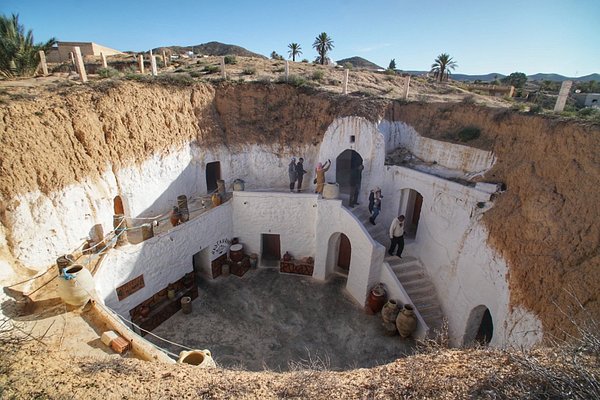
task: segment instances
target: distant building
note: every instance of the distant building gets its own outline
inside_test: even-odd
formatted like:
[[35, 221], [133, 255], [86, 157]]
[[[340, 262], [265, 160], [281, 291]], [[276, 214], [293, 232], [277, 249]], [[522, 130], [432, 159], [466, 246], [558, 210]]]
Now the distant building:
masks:
[[575, 93], [573, 96], [576, 101], [578, 106], [583, 107], [600, 107], [600, 93]]
[[46, 57], [49, 62], [60, 62], [69, 61], [70, 57], [69, 53], [73, 52], [73, 47], [80, 47], [82, 56], [98, 56], [102, 53], [107, 56], [114, 55], [122, 55], [123, 53], [117, 50], [102, 46], [92, 42], [58, 42], [57, 45], [50, 49]]

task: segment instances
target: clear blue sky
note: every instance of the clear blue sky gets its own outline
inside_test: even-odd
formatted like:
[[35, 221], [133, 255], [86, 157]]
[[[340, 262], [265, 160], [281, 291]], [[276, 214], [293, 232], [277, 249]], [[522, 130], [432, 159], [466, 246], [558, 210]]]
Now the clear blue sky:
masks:
[[300, 0], [291, 1], [173, 0], [154, 1], [108, 0], [0, 0], [0, 14], [18, 13], [22, 24], [33, 30], [36, 42], [54, 37], [63, 41], [91, 41], [120, 50], [138, 51], [165, 45], [192, 45], [213, 41], [236, 44], [267, 56], [274, 50], [287, 57], [287, 45], [292, 42], [300, 43], [304, 57], [312, 60], [317, 56], [311, 44], [320, 32], [326, 32], [333, 38], [335, 47], [330, 54], [334, 60], [358, 55], [387, 68], [390, 59], [395, 58], [397, 67], [404, 70], [428, 70], [435, 57], [442, 52], [448, 52], [459, 63], [455, 73], [476, 74], [494, 72], [506, 74], [516, 71], [528, 73], [553, 72], [569, 76], [579, 76], [600, 72], [600, 0], [424, 0], [420, 1]]

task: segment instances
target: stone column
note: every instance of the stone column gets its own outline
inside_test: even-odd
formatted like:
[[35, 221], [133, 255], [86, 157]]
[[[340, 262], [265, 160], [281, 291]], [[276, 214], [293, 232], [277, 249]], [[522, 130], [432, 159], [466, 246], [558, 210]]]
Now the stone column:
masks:
[[408, 76], [404, 78], [403, 97], [402, 97], [404, 100], [408, 100], [409, 90], [410, 80], [410, 76]]
[[158, 74], [157, 69], [156, 56], [152, 55], [151, 56], [151, 72], [153, 76], [157, 76]]
[[221, 60], [221, 75], [223, 79], [226, 79], [225, 62], [225, 57], [222, 57]]
[[75, 54], [75, 58], [78, 71], [82, 82], [87, 82], [87, 76], [81, 53], [80, 47], [76, 46], [72, 48]]
[[115, 247], [121, 246], [128, 243], [126, 227], [127, 229], [127, 224], [125, 218], [123, 214], [117, 214], [113, 216], [113, 226], [115, 235], [118, 235], [117, 240], [115, 244]]
[[144, 72], [144, 61], [143, 56], [141, 53], [138, 57], [138, 64], [140, 73], [143, 74]]
[[167, 56], [165, 51], [163, 51], [162, 54], [163, 61], [164, 67], [167, 67], [168, 65], [168, 61]]
[[569, 92], [573, 83], [572, 81], [566, 80], [568, 81], [563, 81], [560, 90], [554, 109], [555, 112], [559, 112], [563, 111], [566, 103]]
[[349, 69], [345, 69], [345, 71], [343, 83], [343, 94], [347, 94], [348, 92], [348, 87], [349, 73]]
[[40, 62], [42, 70], [43, 75], [46, 76], [48, 75], [48, 69], [45, 54], [43, 50], [40, 50], [39, 53], [40, 58]]
[[287, 83], [289, 76], [289, 62], [287, 59], [285, 62], [285, 79]]
[[108, 68], [107, 64], [107, 60], [106, 55], [102, 52], [101, 51], [102, 67], [106, 69], [107, 68]]

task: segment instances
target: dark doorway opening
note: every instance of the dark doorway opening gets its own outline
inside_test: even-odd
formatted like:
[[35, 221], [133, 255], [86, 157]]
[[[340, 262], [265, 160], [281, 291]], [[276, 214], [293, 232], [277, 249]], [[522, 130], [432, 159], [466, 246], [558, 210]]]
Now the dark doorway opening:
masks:
[[122, 200], [120, 196], [116, 196], [113, 201], [114, 207], [114, 214], [117, 215], [124, 215], [124, 208]]
[[423, 201], [423, 197], [420, 193], [416, 192], [413, 211], [412, 222], [413, 228], [416, 234], [416, 232], [420, 217], [421, 210]]
[[206, 176], [207, 192], [214, 192], [217, 188], [217, 181], [221, 179], [220, 161], [214, 161], [216, 162], [211, 162], [206, 165]]
[[406, 223], [405, 236], [411, 238], [415, 238], [417, 233], [421, 213], [424, 199], [420, 193], [413, 189], [406, 188], [401, 190], [401, 197], [399, 209], [399, 215], [405, 215], [406, 219]]
[[488, 345], [491, 341], [493, 334], [493, 323], [490, 311], [486, 309], [481, 320], [475, 339], [479, 344], [484, 345]]
[[347, 274], [349, 270], [350, 266], [351, 256], [351, 246], [350, 242], [348, 238], [345, 234], [340, 234], [340, 241], [338, 255], [338, 260], [337, 265], [343, 272]]
[[281, 258], [280, 241], [280, 234], [261, 234], [261, 266], [278, 266], [279, 262]]
[[198, 281], [199, 281], [199, 278], [208, 278], [212, 277], [211, 270], [210, 254], [210, 250], [208, 247], [198, 252], [193, 255], [193, 269]]
[[358, 152], [348, 149], [342, 152], [336, 159], [336, 181], [339, 186], [341, 197], [345, 205], [347, 205], [354, 185], [356, 185], [355, 189], [360, 191], [360, 185], [362, 177], [362, 169], [358, 168], [363, 164], [363, 159]]

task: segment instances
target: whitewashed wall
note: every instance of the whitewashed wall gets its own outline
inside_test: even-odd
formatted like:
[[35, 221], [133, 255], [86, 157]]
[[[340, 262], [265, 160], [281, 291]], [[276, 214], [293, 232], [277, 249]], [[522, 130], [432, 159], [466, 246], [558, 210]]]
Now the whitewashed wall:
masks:
[[281, 255], [287, 251], [295, 258], [300, 258], [310, 256], [314, 257], [316, 244], [315, 239], [315, 230], [317, 218], [317, 195], [304, 193], [250, 192], [241, 192], [235, 191], [233, 198], [233, 228], [234, 236], [239, 238], [247, 253], [261, 253], [261, 234], [280, 234]]
[[325, 279], [332, 270], [332, 265], [327, 265], [328, 259], [328, 253], [333, 250], [328, 248], [331, 236], [339, 232], [343, 233], [348, 237], [351, 247], [351, 258], [346, 289], [360, 305], [364, 305], [369, 289], [379, 282], [380, 272], [385, 250], [382, 246], [372, 240], [362, 224], [342, 205], [340, 200], [319, 200], [317, 207], [318, 212], [316, 232], [317, 252], [315, 258], [315, 268], [313, 276], [319, 279]]
[[481, 173], [491, 168], [495, 161], [495, 157], [492, 152], [482, 150], [471, 147], [435, 140], [421, 136], [412, 126], [400, 121], [394, 121], [382, 120], [378, 127], [379, 131], [383, 134], [386, 152], [390, 152], [401, 146], [407, 149], [417, 157], [427, 162], [436, 162], [440, 165], [450, 169], [471, 173]]
[[[209, 210], [188, 222], [173, 228], [167, 232], [136, 245], [127, 245], [109, 251], [94, 277], [97, 293], [107, 306], [123, 316], [129, 319], [129, 310], [148, 298], [158, 291], [166, 287], [169, 283], [174, 282], [193, 270], [193, 255], [205, 248], [211, 247], [218, 241], [222, 239], [231, 239], [233, 234], [231, 201]], [[117, 300], [116, 288], [142, 274], [144, 275], [145, 287], [131, 295], [122, 301]]]
[[[326, 131], [319, 150], [318, 161], [323, 163], [329, 159], [332, 161], [332, 166], [326, 173], [327, 181], [335, 182], [336, 176], [336, 158], [344, 151], [348, 149], [354, 150], [360, 154], [363, 159], [364, 169], [362, 173], [361, 190], [359, 196], [359, 203], [367, 200], [370, 188], [381, 184], [382, 176], [380, 172], [384, 168], [385, 154], [384, 136], [377, 130], [377, 125], [361, 117], [345, 117], [335, 119]], [[350, 142], [350, 136], [355, 136], [355, 143]]]
[[400, 207], [402, 189], [414, 189], [424, 197], [415, 243], [407, 249], [407, 254], [414, 255], [422, 261], [433, 281], [445, 316], [449, 318], [450, 338], [454, 345], [462, 344], [468, 317], [472, 309], [483, 304], [490, 310], [494, 325], [493, 345], [501, 346], [509, 344], [532, 344], [541, 338], [541, 325], [533, 315], [522, 310], [512, 312], [509, 307], [509, 289], [506, 281], [507, 269], [506, 262], [487, 245], [487, 232], [480, 221], [481, 213], [489, 207], [489, 203], [482, 209], [477, 207], [477, 202], [488, 202], [491, 194], [400, 166], [387, 166], [385, 174], [384, 193], [386, 202], [379, 221], [388, 225], [398, 213], [406, 213]]

